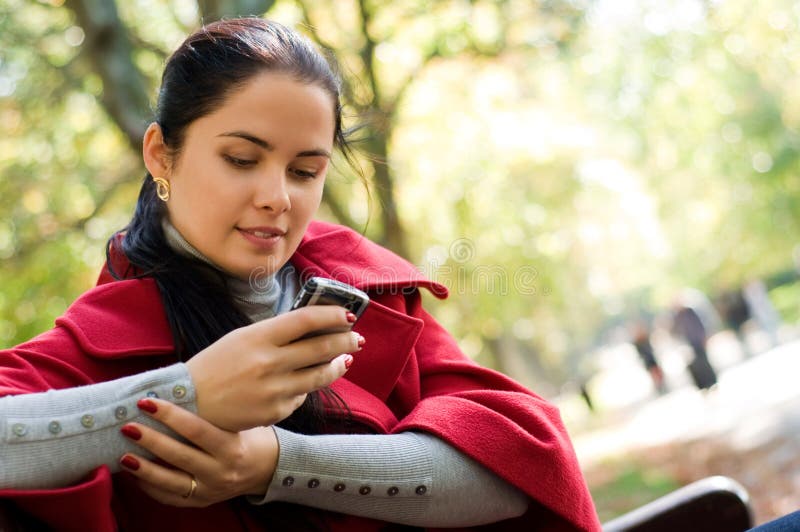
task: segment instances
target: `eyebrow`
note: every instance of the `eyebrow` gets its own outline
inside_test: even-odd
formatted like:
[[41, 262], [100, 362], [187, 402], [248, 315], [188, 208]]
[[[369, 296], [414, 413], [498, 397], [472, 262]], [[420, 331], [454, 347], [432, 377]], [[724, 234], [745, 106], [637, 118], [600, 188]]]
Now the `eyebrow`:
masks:
[[[268, 151], [274, 151], [275, 147], [265, 140], [245, 132], [239, 131], [235, 131], [219, 134], [218, 137], [234, 137], [249, 141]], [[297, 153], [295, 157], [308, 157], [321, 156], [330, 158], [331, 154], [327, 150], [320, 148], [315, 148], [317, 149], [305, 150]]]

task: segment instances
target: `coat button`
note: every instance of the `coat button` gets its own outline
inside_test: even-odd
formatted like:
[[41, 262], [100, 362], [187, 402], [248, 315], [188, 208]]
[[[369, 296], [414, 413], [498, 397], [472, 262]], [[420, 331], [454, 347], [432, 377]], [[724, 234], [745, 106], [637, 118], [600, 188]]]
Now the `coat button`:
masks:
[[418, 495], [424, 495], [427, 491], [427, 487], [424, 485], [420, 485], [415, 489], [415, 493]]
[[51, 421], [48, 426], [48, 431], [53, 435], [57, 434], [61, 432], [62, 428], [59, 422], [57, 421]]
[[371, 492], [371, 488], [368, 486], [361, 486], [359, 489], [359, 494], [363, 495], [367, 495]]
[[178, 399], [182, 399], [186, 396], [187, 390], [185, 386], [181, 385], [176, 385], [172, 390], [172, 394], [174, 398]]
[[127, 416], [127, 408], [123, 406], [120, 406], [115, 409], [114, 414], [116, 418], [116, 419], [121, 420], [125, 419]]
[[317, 479], [311, 479], [307, 484], [309, 488], [316, 488], [320, 485], [320, 481]]
[[81, 417], [81, 423], [83, 427], [88, 429], [93, 427], [95, 423], [94, 416], [88, 414]]
[[398, 494], [400, 489], [394, 486], [392, 487], [391, 487], [387, 490], [387, 494], [390, 496], [394, 496]]
[[12, 425], [12, 430], [13, 434], [19, 437], [25, 436], [27, 434], [28, 430], [27, 426], [25, 424], [19, 423], [15, 423], [17, 424]]
[[339, 492], [341, 492], [345, 490], [346, 488], [345, 484], [341, 483], [337, 483], [334, 487], [334, 491]]
[[291, 487], [294, 483], [295, 480], [293, 476], [288, 476], [283, 479], [282, 484], [283, 486], [287, 487]]

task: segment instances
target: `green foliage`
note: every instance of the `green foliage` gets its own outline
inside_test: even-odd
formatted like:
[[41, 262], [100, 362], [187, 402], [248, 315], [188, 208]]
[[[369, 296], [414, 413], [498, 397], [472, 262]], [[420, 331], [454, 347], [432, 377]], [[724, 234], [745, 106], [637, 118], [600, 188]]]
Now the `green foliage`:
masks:
[[69, 11], [42, 4], [10, 2], [0, 16], [0, 77], [5, 92], [0, 101], [0, 127], [4, 132], [0, 145], [0, 207], [4, 215], [0, 225], [0, 244], [2, 295], [0, 299], [0, 343], [8, 345], [20, 342], [52, 326], [53, 321], [75, 297], [92, 284], [103, 258], [103, 244], [109, 233], [109, 226], [121, 226], [131, 205], [131, 197], [118, 197], [113, 194], [116, 181], [132, 176], [139, 163], [96, 101], [99, 90], [95, 80], [76, 63], [81, 35]]
[[797, 323], [800, 319], [800, 283], [794, 283], [790, 284], [784, 285], [775, 288], [769, 291], [769, 297], [782, 319], [789, 323]]

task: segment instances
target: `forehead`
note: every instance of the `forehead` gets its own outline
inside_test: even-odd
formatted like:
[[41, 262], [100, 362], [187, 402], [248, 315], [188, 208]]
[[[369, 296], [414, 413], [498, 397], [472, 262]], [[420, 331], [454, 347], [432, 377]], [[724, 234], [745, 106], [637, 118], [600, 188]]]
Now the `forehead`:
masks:
[[196, 121], [196, 129], [213, 135], [232, 130], [243, 130], [264, 137], [279, 148], [281, 144], [303, 144], [305, 150], [310, 146], [331, 149], [333, 142], [335, 123], [335, 113], [333, 97], [321, 86], [300, 81], [286, 74], [268, 72], [256, 75], [241, 86], [229, 92], [221, 105], [212, 112]]

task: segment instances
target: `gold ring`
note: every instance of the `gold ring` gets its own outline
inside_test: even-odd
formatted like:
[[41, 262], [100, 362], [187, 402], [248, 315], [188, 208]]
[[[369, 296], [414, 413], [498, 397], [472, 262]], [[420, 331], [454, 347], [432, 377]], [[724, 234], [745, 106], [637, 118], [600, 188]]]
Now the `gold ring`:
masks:
[[191, 485], [189, 490], [186, 494], [182, 495], [182, 498], [187, 499], [191, 498], [194, 494], [197, 488], [197, 484], [196, 480], [193, 475], [191, 478]]

